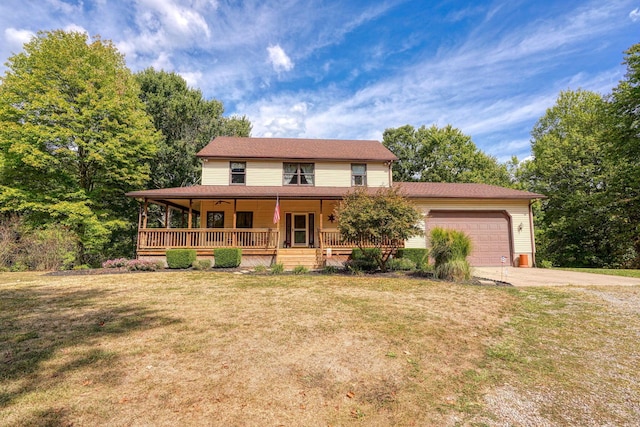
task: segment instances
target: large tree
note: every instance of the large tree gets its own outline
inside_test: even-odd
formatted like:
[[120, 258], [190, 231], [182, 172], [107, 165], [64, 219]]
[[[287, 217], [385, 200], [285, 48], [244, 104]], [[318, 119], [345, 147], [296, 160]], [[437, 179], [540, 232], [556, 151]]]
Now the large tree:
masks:
[[621, 238], [620, 229], [610, 206], [610, 187], [614, 169], [614, 164], [607, 154], [612, 148], [609, 137], [611, 121], [607, 111], [607, 103], [600, 94], [582, 90], [572, 91], [568, 90], [560, 93], [556, 102], [536, 124], [532, 132], [532, 149], [533, 159], [523, 165], [522, 176], [527, 181], [530, 190], [545, 194], [548, 198], [542, 202], [541, 212], [537, 217], [539, 236], [539, 258], [546, 258], [556, 265], [586, 267], [617, 266], [629, 243]]
[[611, 189], [611, 206], [622, 223], [622, 229], [626, 239], [633, 243], [633, 250], [626, 255], [630, 264], [636, 267], [640, 267], [640, 44], [636, 44], [626, 51], [624, 62], [628, 68], [624, 78], [613, 91], [611, 99], [611, 110], [614, 120], [610, 139], [616, 143], [610, 153], [615, 164], [615, 174]]
[[152, 188], [182, 187], [197, 184], [200, 180], [200, 163], [195, 154], [207, 144], [213, 137], [222, 135], [233, 136], [250, 136], [251, 124], [245, 117], [223, 117], [223, 104], [216, 100], [205, 100], [199, 90], [190, 88], [182, 77], [175, 73], [156, 70], [149, 68], [136, 75], [141, 87], [141, 98], [157, 129], [163, 134], [156, 157], [152, 163], [151, 184]]
[[399, 159], [393, 166], [393, 179], [400, 181], [482, 183], [507, 186], [511, 184], [510, 176], [506, 166], [498, 162], [495, 158], [484, 153], [474, 144], [470, 137], [450, 125], [440, 128], [434, 125], [428, 128], [423, 125], [417, 129], [410, 125], [386, 129], [383, 135], [383, 144], [393, 152]]
[[123, 193], [144, 186], [149, 178], [148, 160], [155, 155], [158, 136], [139, 98], [139, 86], [112, 43], [96, 37], [90, 40], [85, 33], [57, 31], [40, 33], [24, 46], [24, 51], [9, 58], [0, 91], [0, 211], [19, 213], [30, 223], [40, 225], [59, 223], [74, 231], [79, 238], [82, 262], [93, 261], [104, 254], [104, 250], [129, 234], [135, 227], [136, 209]]

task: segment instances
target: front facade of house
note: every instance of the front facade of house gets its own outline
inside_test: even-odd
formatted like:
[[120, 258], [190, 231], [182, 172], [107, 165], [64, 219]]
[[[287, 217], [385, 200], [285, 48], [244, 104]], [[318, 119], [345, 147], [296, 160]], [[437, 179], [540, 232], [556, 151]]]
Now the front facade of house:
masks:
[[[139, 257], [150, 258], [163, 257], [167, 248], [195, 248], [200, 257], [211, 257], [216, 247], [242, 247], [244, 265], [253, 265], [280, 262], [289, 268], [298, 264], [313, 267], [344, 261], [355, 245], [340, 238], [334, 210], [344, 195], [357, 187], [364, 187], [373, 193], [381, 187], [401, 186], [403, 191], [425, 215], [423, 224], [426, 230], [435, 226], [460, 228], [471, 235], [474, 245], [471, 261], [473, 265], [500, 265], [504, 256], [508, 265], [516, 263], [525, 255], [529, 264], [533, 263], [535, 251], [530, 203], [541, 195], [482, 184], [392, 183], [391, 165], [398, 159], [378, 141], [362, 141], [262, 138], [218, 137], [197, 154], [202, 161], [202, 178], [200, 186], [137, 191], [127, 194], [142, 202], [137, 251]], [[162, 213], [159, 221], [149, 222], [148, 215], [150, 205], [159, 205]], [[426, 237], [405, 241], [405, 247], [427, 247]]]

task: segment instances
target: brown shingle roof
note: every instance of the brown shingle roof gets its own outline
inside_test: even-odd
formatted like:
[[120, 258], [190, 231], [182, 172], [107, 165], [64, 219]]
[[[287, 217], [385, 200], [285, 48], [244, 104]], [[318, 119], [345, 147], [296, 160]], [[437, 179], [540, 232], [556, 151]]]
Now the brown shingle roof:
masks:
[[200, 157], [234, 159], [246, 158], [259, 159], [335, 160], [350, 161], [394, 161], [398, 158], [380, 142], [371, 140], [342, 140], [320, 139], [270, 138], [224, 137], [216, 137], [196, 155]]
[[[278, 194], [280, 198], [289, 199], [341, 199], [345, 194], [354, 189], [350, 187], [289, 186], [231, 186], [209, 185], [196, 185], [198, 186], [136, 191], [127, 193], [128, 197], [159, 199], [187, 199], [224, 198], [259, 199], [274, 199]], [[400, 186], [404, 194], [410, 198], [452, 198], [475, 199], [531, 199], [544, 198], [545, 196], [539, 194], [484, 184], [463, 184], [411, 182], [395, 183], [394, 186]], [[369, 188], [370, 193], [375, 193], [379, 188]]]
[[484, 184], [468, 183], [444, 183], [422, 182], [396, 182], [393, 186], [400, 186], [404, 194], [410, 198], [455, 198], [478, 199], [535, 199], [546, 198], [546, 196], [540, 194], [497, 186]]
[[[329, 187], [307, 186], [244, 186], [196, 185], [197, 186], [135, 191], [125, 194], [130, 197], [157, 199], [184, 199], [191, 198], [195, 199], [212, 198], [233, 198], [256, 199], [275, 199], [277, 195], [281, 198], [287, 199], [315, 199], [319, 198], [334, 199], [340, 199], [353, 188], [349, 187]], [[373, 193], [379, 189], [370, 187], [370, 192]]]

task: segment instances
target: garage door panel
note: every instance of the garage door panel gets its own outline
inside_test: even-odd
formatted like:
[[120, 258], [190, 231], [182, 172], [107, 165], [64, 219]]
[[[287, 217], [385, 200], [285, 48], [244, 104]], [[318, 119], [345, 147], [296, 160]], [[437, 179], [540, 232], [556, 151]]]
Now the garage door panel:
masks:
[[431, 212], [427, 221], [427, 231], [436, 227], [461, 230], [470, 236], [472, 244], [472, 252], [469, 259], [472, 266], [492, 266], [501, 265], [501, 257], [504, 256], [511, 260], [509, 224], [508, 220], [502, 213], [496, 212], [468, 211], [470, 212]]

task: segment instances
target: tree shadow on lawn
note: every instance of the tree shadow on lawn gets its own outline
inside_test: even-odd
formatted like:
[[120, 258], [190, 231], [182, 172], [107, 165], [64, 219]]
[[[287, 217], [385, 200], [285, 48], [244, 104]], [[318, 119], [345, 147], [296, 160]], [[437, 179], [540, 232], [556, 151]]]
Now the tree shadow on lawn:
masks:
[[[117, 353], [100, 348], [102, 340], [115, 336], [123, 336], [132, 332], [146, 330], [177, 323], [180, 321], [140, 304], [125, 302], [122, 296], [109, 298], [113, 292], [106, 289], [78, 289], [58, 288], [51, 286], [0, 287], [0, 411], [10, 405], [20, 397], [36, 391], [41, 392], [53, 387], [59, 380], [79, 369], [91, 366], [105, 368], [108, 372], [102, 378], [112, 383], [123, 375], [117, 370], [115, 361], [120, 357]], [[53, 407], [48, 410], [38, 411], [33, 420], [21, 420], [29, 425], [66, 425], [66, 409]], [[55, 358], [59, 358], [61, 363], [54, 363], [50, 368], [44, 365]]]

